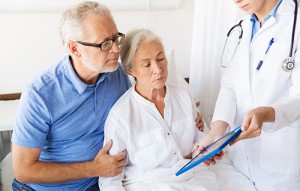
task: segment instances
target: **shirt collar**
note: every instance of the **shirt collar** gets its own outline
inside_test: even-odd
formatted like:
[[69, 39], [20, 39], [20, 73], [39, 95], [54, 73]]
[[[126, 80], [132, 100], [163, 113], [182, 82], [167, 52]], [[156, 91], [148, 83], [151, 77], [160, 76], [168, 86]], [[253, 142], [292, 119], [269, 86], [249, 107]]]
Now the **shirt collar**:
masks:
[[[91, 85], [87, 84], [80, 80], [80, 79], [75, 72], [73, 66], [71, 62], [71, 56], [69, 55], [64, 58], [64, 67], [66, 72], [65, 72], [67, 77], [71, 82], [74, 86], [78, 93], [81, 94], [89, 87], [95, 86], [95, 85]], [[100, 78], [97, 80], [96, 85], [97, 87], [102, 81], [103, 81], [107, 78], [108, 79], [110, 79], [111, 75], [110, 73], [101, 73]]]
[[[250, 16], [250, 20], [252, 23], [252, 27], [251, 42], [257, 32], [261, 28], [260, 23], [257, 18], [255, 14], [253, 14]], [[264, 19], [263, 21], [263, 25], [270, 17], [272, 17], [276, 18], [277, 9], [278, 9], [282, 1], [283, 0], [279, 0], [275, 6]]]
[[[148, 100], [143, 97], [138, 93], [136, 92], [135, 87], [136, 86], [133, 86], [131, 87], [132, 91], [133, 97], [135, 97], [135, 99], [136, 99], [141, 103], [149, 107], [153, 107], [154, 106], [155, 108], [155, 104], [152, 102]], [[168, 84], [167, 86], [166, 84], [166, 92], [164, 100], [168, 100], [169, 96]]]
[[[279, 7], [282, 1], [283, 0], [278, 0], [277, 4], [275, 6], [264, 19], [263, 22], [264, 23], [271, 17], [272, 17], [276, 18], [276, 14]], [[258, 22], [258, 20], [255, 14], [252, 14], [251, 17], [251, 19], [250, 19], [252, 23]]]

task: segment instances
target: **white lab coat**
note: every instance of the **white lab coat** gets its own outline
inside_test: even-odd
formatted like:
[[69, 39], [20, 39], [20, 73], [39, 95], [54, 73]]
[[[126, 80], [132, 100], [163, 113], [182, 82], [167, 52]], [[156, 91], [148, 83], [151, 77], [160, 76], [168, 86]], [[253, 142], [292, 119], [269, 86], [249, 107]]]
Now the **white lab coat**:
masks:
[[[276, 115], [274, 123], [264, 123], [261, 136], [251, 139], [241, 141], [229, 148], [228, 154], [236, 169], [244, 174], [253, 181], [258, 189], [266, 191], [300, 190], [300, 79], [300, 54], [299, 50], [300, 44], [299, 36], [300, 32], [300, 13], [298, 13], [293, 52], [295, 55], [295, 68], [290, 72], [283, 71], [281, 67], [282, 63], [289, 55], [294, 15], [294, 5], [293, 0], [283, 0], [277, 11], [276, 18], [272, 17], [264, 24], [251, 41], [252, 24], [249, 15], [242, 23], [244, 33], [242, 39], [230, 64], [230, 68], [226, 70], [222, 78], [221, 87], [216, 105], [213, 121], [220, 120], [226, 121], [232, 129], [241, 124], [246, 113], [251, 109], [260, 106], [270, 106], [274, 107]], [[269, 42], [273, 37], [275, 40], [264, 60], [264, 62], [259, 71], [256, 71], [256, 67], [259, 61], [263, 58]]]

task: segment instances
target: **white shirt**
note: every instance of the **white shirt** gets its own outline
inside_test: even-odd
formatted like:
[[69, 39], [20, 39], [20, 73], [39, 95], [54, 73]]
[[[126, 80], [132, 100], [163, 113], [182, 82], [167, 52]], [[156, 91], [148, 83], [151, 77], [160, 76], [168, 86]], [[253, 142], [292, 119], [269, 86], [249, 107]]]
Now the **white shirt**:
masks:
[[109, 153], [113, 155], [127, 149], [127, 165], [124, 172], [120, 175], [112, 178], [99, 178], [100, 191], [113, 190], [123, 190], [122, 181], [126, 184], [126, 179], [131, 181], [135, 177], [139, 177], [144, 175], [144, 173], [158, 168], [167, 168], [171, 167], [181, 159], [189, 157], [195, 144], [198, 143], [202, 136], [196, 127], [195, 121], [197, 114], [195, 104], [193, 99], [187, 91], [175, 85], [167, 85], [165, 98], [164, 119], [160, 114], [155, 105], [138, 94], [133, 87], [126, 92], [117, 102], [110, 111], [105, 126], [105, 137], [104, 144], [110, 139], [114, 141]]

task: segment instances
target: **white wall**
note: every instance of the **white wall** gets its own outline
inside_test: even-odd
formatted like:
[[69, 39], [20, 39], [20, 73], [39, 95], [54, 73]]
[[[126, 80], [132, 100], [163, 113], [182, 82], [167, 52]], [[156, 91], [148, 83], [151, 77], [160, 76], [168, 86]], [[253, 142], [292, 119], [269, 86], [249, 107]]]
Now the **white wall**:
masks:
[[[56, 63], [66, 54], [61, 42], [58, 31], [58, 28], [61, 12], [49, 12], [47, 13], [33, 12], [31, 13], [0, 13], [0, 93], [6, 93], [19, 92], [40, 72], [46, 69], [51, 65]], [[178, 72], [184, 77], [189, 77], [190, 55], [192, 36], [193, 10], [194, 0], [182, 0], [180, 8], [175, 10], [125, 11], [113, 11], [113, 12], [119, 31], [126, 33], [130, 29], [138, 27], [145, 27], [151, 29], [161, 37], [165, 45], [165, 48], [175, 48], [175, 61]]]

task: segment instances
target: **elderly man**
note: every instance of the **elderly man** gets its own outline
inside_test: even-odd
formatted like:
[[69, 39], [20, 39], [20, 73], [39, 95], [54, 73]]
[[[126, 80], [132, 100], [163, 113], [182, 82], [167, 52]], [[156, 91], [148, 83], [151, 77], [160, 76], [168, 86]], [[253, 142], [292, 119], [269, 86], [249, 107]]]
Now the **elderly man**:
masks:
[[96, 2], [83, 2], [65, 11], [61, 20], [60, 33], [64, 44], [70, 54], [33, 81], [22, 94], [12, 139], [12, 151], [15, 179], [13, 183], [13, 190], [81, 190], [98, 190], [98, 176], [114, 176], [119, 174], [124, 168], [126, 152], [122, 152], [112, 156], [106, 154], [112, 145], [111, 141], [103, 147], [103, 128], [108, 112], [117, 100], [130, 86], [130, 81], [122, 68], [118, 66], [119, 46], [124, 40], [124, 34], [120, 33], [108, 8]]

